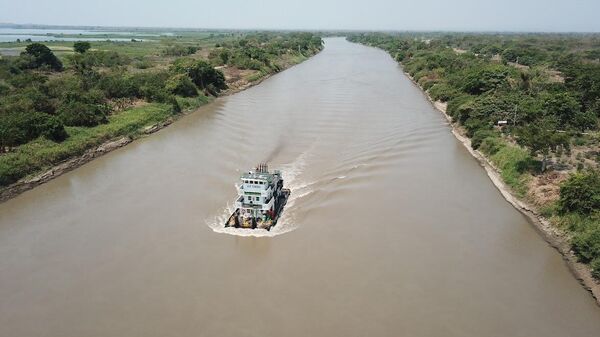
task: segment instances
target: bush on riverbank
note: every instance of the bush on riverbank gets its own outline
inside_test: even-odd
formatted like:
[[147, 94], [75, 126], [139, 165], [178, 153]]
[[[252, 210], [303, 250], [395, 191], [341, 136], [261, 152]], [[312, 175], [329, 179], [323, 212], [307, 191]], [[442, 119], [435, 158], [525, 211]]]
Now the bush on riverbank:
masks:
[[596, 211], [600, 210], [600, 173], [597, 171], [591, 170], [587, 172], [579, 172], [572, 175], [560, 186], [560, 196], [559, 203], [560, 209], [563, 213], [572, 212], [583, 214], [590, 214]]
[[[550, 35], [518, 35], [453, 34], [441, 35], [433, 33], [426, 38], [421, 34], [353, 34], [349, 40], [383, 48], [388, 51], [432, 98], [447, 103], [447, 114], [466, 131], [474, 149], [479, 149], [499, 170], [502, 178], [520, 198], [531, 198], [536, 192], [530, 182], [535, 178], [538, 184], [541, 178], [555, 179], [550, 184], [550, 198], [541, 200], [543, 213], [572, 235], [572, 248], [582, 261], [590, 264], [594, 277], [600, 277], [600, 179], [596, 169], [600, 163], [596, 152], [600, 113], [600, 66], [596, 61], [599, 51], [596, 37], [574, 35], [569, 37]], [[552, 189], [557, 189], [560, 174], [543, 176], [550, 162], [555, 169], [574, 171], [587, 168], [592, 170], [573, 174], [560, 187], [560, 199], [556, 202], [552, 198]], [[571, 152], [574, 147], [579, 147], [575, 165]], [[561, 159], [566, 155], [570, 162], [566, 163]]]
[[156, 103], [124, 111], [116, 115], [110, 116], [108, 123], [92, 127], [67, 127], [68, 138], [62, 142], [55, 142], [42, 137], [19, 147], [13, 152], [0, 156], [0, 185], [7, 185], [16, 181], [26, 175], [33, 173], [74, 156], [83, 154], [88, 149], [116, 137], [125, 136], [137, 137], [141, 132], [141, 127], [161, 122], [173, 114], [169, 105]]
[[[118, 136], [136, 136], [144, 126], [165, 121], [183, 110], [193, 109], [210, 100], [205, 95], [216, 95], [227, 87], [224, 73], [214, 67], [197, 52], [219, 40], [223, 64], [231, 64], [230, 58], [238, 54], [259, 62], [261, 72], [247, 74], [251, 81], [280, 70], [282, 66], [304, 59], [321, 49], [321, 38], [311, 33], [280, 33], [226, 34], [211, 35], [186, 33], [186, 38], [156, 37], [162, 42], [115, 42], [99, 41], [82, 45], [76, 41], [77, 53], [67, 52], [63, 42], [47, 42], [57, 50], [57, 55], [43, 43], [29, 44], [21, 56], [0, 58], [0, 187], [6, 186], [28, 175], [34, 174], [61, 161], [81, 154], [86, 150]], [[2, 44], [20, 47], [21, 42]], [[173, 56], [185, 56], [182, 60], [175, 60]]]

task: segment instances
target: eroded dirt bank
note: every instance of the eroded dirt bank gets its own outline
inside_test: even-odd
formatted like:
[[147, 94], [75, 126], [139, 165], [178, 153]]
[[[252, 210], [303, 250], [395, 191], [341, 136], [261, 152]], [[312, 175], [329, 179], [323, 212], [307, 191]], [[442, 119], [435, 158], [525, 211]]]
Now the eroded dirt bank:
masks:
[[411, 75], [405, 72], [405, 75], [411, 79], [415, 86], [419, 87], [424, 94], [434, 107], [444, 115], [452, 129], [452, 134], [460, 141], [473, 157], [477, 159], [480, 164], [485, 170], [490, 179], [507, 201], [527, 217], [531, 223], [550, 245], [555, 248], [560, 252], [572, 273], [585, 289], [589, 291], [595, 299], [597, 304], [600, 305], [600, 283], [592, 277], [590, 266], [579, 262], [571, 248], [568, 235], [563, 231], [552, 225], [549, 220], [542, 216], [536, 207], [517, 197], [510, 187], [503, 182], [499, 169], [481, 152], [472, 148], [470, 138], [467, 137], [464, 129], [457, 124], [452, 122], [452, 118], [447, 113], [447, 104], [439, 101], [434, 101], [426, 91], [413, 79]]

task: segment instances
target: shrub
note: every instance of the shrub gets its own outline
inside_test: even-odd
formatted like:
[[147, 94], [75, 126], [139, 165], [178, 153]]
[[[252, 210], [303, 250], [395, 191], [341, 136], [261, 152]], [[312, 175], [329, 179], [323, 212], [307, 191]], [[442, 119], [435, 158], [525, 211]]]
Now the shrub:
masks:
[[106, 104], [91, 104], [78, 101], [70, 101], [60, 107], [57, 111], [58, 115], [64, 124], [68, 126], [85, 126], [89, 127], [108, 122], [107, 115], [109, 108]]
[[182, 112], [182, 108], [175, 96], [170, 96], [167, 101], [171, 106], [172, 113], [177, 114]]
[[99, 80], [98, 86], [105, 94], [106, 98], [117, 98], [134, 97], [138, 96], [139, 90], [135, 82], [129, 80], [124, 74], [120, 73], [110, 73], [112, 74], [105, 75]]
[[463, 123], [466, 131], [466, 135], [471, 138], [474, 137], [474, 134], [479, 131], [491, 131], [489, 122], [476, 118], [472, 118]]
[[481, 129], [476, 131], [475, 132], [471, 140], [471, 147], [476, 150], [477, 149], [481, 146], [482, 142], [487, 138], [497, 137], [498, 135], [496, 131], [492, 130]]
[[573, 174], [561, 185], [560, 190], [559, 206], [562, 213], [571, 212], [575, 212], [585, 214], [589, 214], [600, 209], [600, 172], [593, 170]]
[[160, 71], [156, 72], [149, 72], [136, 74], [131, 77], [130, 80], [135, 87], [139, 88], [138, 97], [141, 97], [153, 102], [162, 102], [160, 103], [168, 102], [169, 98], [172, 94], [165, 89], [165, 83], [169, 77], [169, 73], [165, 71]]
[[473, 68], [467, 72], [465, 76], [462, 80], [463, 90], [468, 93], [478, 95], [497, 88], [507, 85], [510, 72], [509, 68], [502, 65], [490, 64], [477, 68]]
[[505, 146], [501, 139], [499, 138], [493, 137], [484, 138], [479, 147], [479, 150], [487, 155], [491, 156], [495, 154], [499, 151]]
[[209, 91], [212, 94], [216, 94], [221, 90], [227, 88], [224, 75], [221, 71], [216, 69], [208, 63], [202, 60], [180, 59], [175, 61], [172, 68], [175, 72], [187, 74], [198, 88]]
[[63, 66], [62, 63], [52, 52], [46, 45], [39, 43], [32, 43], [26, 47], [26, 49], [21, 55], [25, 58], [26, 62], [23, 64], [26, 68], [30, 68], [35, 69], [43, 67], [47, 67], [53, 70], [58, 71], [62, 70]]
[[[600, 212], [597, 212], [590, 215], [586, 215], [577, 213], [567, 213], [562, 215], [558, 218], [560, 227], [567, 228], [570, 232], [584, 232], [598, 227], [600, 223]], [[556, 210], [560, 212], [558, 203], [556, 203]]]
[[9, 82], [13, 87], [23, 89], [21, 88], [26, 88], [33, 85], [38, 85], [46, 83], [48, 81], [48, 77], [34, 72], [25, 71], [13, 76], [9, 80]]
[[[492, 162], [500, 169], [502, 179], [521, 197], [525, 195], [528, 189], [527, 183], [530, 178], [530, 175], [526, 173], [533, 165], [533, 160], [527, 151], [519, 147], [505, 144], [494, 154], [491, 157]], [[498, 140], [502, 140], [499, 137]]]
[[572, 243], [573, 249], [577, 254], [581, 261], [588, 264], [592, 260], [600, 258], [600, 227], [581, 232], [576, 234], [573, 238]]
[[65, 140], [68, 136], [68, 135], [61, 120], [53, 115], [47, 119], [43, 127], [41, 134], [48, 139], [58, 142]]
[[457, 118], [458, 114], [459, 107], [460, 107], [464, 104], [473, 100], [473, 96], [467, 95], [459, 95], [461, 96], [456, 96], [449, 100], [448, 103], [447, 109], [447, 113], [454, 118]]
[[458, 95], [458, 91], [446, 83], [437, 83], [430, 88], [429, 91], [430, 96], [435, 100], [438, 101], [446, 102], [450, 100], [454, 97]]
[[78, 41], [74, 43], [73, 48], [75, 52], [82, 54], [84, 53], [91, 48], [91, 44], [89, 42], [85, 41]]
[[121, 54], [114, 51], [89, 51], [81, 55], [84, 57], [83, 61], [87, 64], [95, 66], [114, 67], [128, 65], [132, 60], [126, 55]]
[[175, 46], [170, 46], [163, 50], [163, 54], [167, 56], [185, 56], [193, 54], [197, 52], [199, 48], [195, 46], [189, 46], [173, 45]]
[[65, 139], [67, 135], [63, 125], [57, 118], [41, 112], [32, 112], [20, 113], [14, 112], [0, 115], [0, 146], [14, 146], [23, 144], [40, 136], [44, 136], [49, 139], [56, 141], [61, 141]]
[[222, 65], [226, 64], [230, 61], [231, 55], [231, 51], [228, 49], [224, 48], [220, 48], [212, 51], [209, 55], [209, 59], [211, 63], [211, 64], [219, 66]]
[[0, 82], [0, 96], [3, 96], [8, 94], [10, 90], [10, 87], [4, 83]]
[[141, 57], [135, 61], [134, 66], [138, 69], [148, 69], [152, 67], [153, 65], [153, 63], [148, 59], [144, 57]]
[[179, 95], [185, 97], [193, 97], [198, 95], [197, 88], [187, 74], [176, 74], [167, 80], [165, 86], [166, 90], [174, 94]]
[[259, 70], [263, 67], [264, 63], [258, 60], [250, 58], [249, 56], [241, 53], [238, 53], [231, 57], [229, 63], [232, 65], [241, 69], [246, 69]]
[[591, 266], [592, 270], [592, 276], [598, 279], [600, 279], [600, 257], [597, 257], [593, 259], [590, 266]]

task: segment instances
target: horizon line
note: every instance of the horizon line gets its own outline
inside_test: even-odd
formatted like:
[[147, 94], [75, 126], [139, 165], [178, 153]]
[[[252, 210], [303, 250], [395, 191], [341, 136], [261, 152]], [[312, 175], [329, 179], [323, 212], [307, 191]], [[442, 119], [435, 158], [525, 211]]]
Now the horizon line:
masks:
[[531, 34], [600, 34], [600, 31], [578, 31], [574, 30], [570, 31], [537, 30], [488, 30], [484, 29], [480, 30], [446, 29], [397, 29], [349, 28], [283, 28], [249, 27], [245, 28], [219, 27], [215, 28], [203, 27], [187, 27], [165, 26], [138, 26], [116, 25], [96, 25], [52, 24], [28, 23], [0, 22], [0, 27], [13, 26], [32, 26], [48, 28], [62, 28], [66, 29], [89, 28], [97, 29], [98, 28], [115, 28], [142, 29], [146, 30], [155, 29], [181, 30], [182, 31], [188, 30], [205, 31], [276, 31], [337, 32], [356, 32], [409, 33], [490, 33]]

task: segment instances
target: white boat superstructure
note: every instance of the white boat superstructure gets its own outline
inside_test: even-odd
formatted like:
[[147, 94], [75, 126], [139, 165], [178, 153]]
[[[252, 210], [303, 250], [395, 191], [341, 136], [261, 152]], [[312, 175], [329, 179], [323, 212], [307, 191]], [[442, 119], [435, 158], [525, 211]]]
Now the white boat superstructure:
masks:
[[266, 164], [260, 164], [255, 169], [243, 174], [240, 178], [240, 182], [236, 186], [238, 192], [238, 196], [235, 202], [236, 211], [231, 216], [226, 224], [226, 227], [261, 228], [270, 229], [276, 222], [290, 193], [289, 189], [283, 189], [283, 179], [280, 171], [276, 170], [270, 173]]

